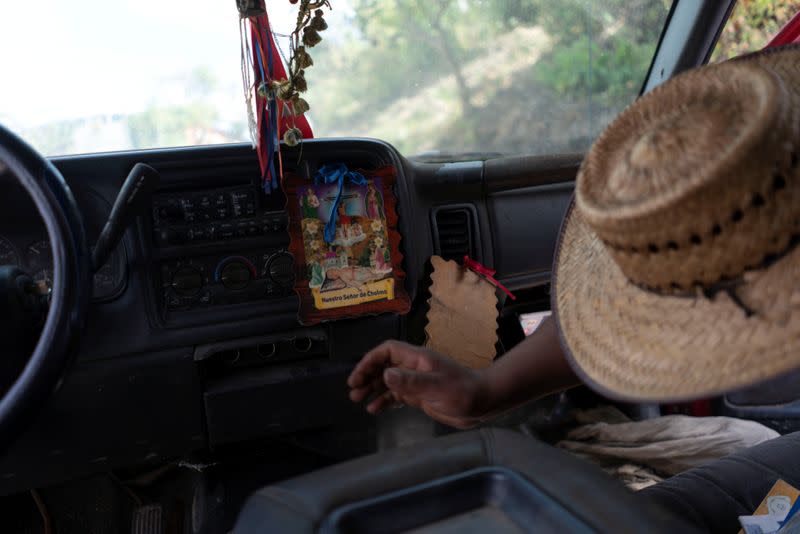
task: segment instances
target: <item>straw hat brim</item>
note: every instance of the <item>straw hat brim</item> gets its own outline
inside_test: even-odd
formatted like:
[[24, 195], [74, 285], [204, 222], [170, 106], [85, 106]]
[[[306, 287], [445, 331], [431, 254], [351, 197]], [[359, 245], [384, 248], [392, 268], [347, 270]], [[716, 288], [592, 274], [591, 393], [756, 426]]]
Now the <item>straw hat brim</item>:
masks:
[[[770, 320], [757, 314], [749, 316], [724, 292], [711, 298], [661, 295], [636, 286], [625, 277], [601, 241], [582, 219], [572, 203], [564, 219], [556, 253], [553, 284], [553, 307], [563, 348], [571, 365], [583, 381], [608, 397], [628, 401], [671, 402], [708, 397], [754, 384], [800, 367], [800, 313], [789, 313], [786, 321]], [[800, 247], [796, 247], [775, 264], [790, 262], [790, 267], [782, 272], [800, 273]], [[788, 291], [800, 285], [796, 275], [778, 285]]]

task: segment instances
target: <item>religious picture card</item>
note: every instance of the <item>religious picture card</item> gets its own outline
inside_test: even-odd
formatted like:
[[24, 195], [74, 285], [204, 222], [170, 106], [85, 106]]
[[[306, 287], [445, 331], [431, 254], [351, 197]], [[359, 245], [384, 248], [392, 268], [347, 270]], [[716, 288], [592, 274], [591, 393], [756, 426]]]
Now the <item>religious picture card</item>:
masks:
[[402, 256], [399, 248], [401, 237], [397, 228], [398, 219], [393, 188], [397, 171], [392, 167], [384, 167], [373, 171], [351, 170], [342, 164], [324, 165], [309, 179], [287, 173], [284, 183], [290, 217], [291, 251], [295, 258], [296, 291], [300, 299], [299, 319], [303, 325], [356, 316], [389, 312], [408, 313], [410, 301], [404, 287], [405, 274], [401, 267]]

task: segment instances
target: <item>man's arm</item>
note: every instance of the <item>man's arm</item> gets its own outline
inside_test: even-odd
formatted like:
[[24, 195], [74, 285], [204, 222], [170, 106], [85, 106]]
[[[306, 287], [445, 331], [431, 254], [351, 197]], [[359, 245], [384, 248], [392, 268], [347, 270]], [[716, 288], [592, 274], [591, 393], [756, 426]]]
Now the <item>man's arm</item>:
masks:
[[489, 408], [487, 414], [497, 414], [518, 406], [530, 400], [548, 395], [581, 384], [579, 380], [566, 360], [559, 341], [555, 322], [552, 317], [548, 317], [540, 325], [535, 332], [521, 342], [484, 371], [488, 387], [487, 404]]
[[579, 384], [579, 380], [572, 371], [561, 350], [554, 321], [548, 318], [540, 326], [536, 332], [506, 354], [487, 369], [476, 371], [459, 365], [451, 359], [426, 349], [394, 341], [385, 343], [369, 352], [355, 368], [347, 381], [351, 389], [350, 397], [355, 403], [369, 399], [367, 411], [378, 413], [392, 403], [399, 402], [416, 407], [442, 423], [460, 428], [475, 426], [483, 420], [533, 399]]

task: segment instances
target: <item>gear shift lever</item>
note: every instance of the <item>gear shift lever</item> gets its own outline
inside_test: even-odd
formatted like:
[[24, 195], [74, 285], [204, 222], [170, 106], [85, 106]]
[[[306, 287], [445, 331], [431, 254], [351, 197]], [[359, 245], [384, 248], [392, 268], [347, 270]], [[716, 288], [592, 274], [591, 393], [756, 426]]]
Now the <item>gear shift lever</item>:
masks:
[[142, 163], [137, 163], [132, 169], [126, 179], [116, 199], [108, 219], [98, 239], [93, 252], [92, 262], [93, 272], [97, 272], [105, 263], [130, 223], [150, 204], [152, 194], [160, 181], [160, 175], [154, 168]]

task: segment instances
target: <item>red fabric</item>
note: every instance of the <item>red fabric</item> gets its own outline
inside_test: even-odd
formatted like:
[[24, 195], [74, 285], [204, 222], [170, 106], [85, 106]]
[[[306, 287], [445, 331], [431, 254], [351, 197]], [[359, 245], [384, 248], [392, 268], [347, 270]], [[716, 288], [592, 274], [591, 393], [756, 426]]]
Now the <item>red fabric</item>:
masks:
[[[283, 117], [279, 110], [281, 118], [279, 135], [279, 139], [282, 139], [284, 133], [294, 125], [301, 131], [303, 139], [309, 139], [313, 138], [313, 133], [309, 123], [305, 115], [301, 115], [294, 118], [294, 124], [291, 117]], [[276, 79], [283, 79], [287, 77], [285, 68], [283, 64], [282, 59], [271, 31], [268, 36], [271, 46], [273, 61], [274, 75]]]
[[496, 271], [488, 268], [476, 261], [465, 255], [463, 260], [464, 268], [471, 270], [491, 283], [502, 291], [513, 300], [517, 299], [509, 290], [493, 277]]
[[[269, 39], [273, 63], [273, 72], [274, 78], [278, 80], [287, 78], [286, 69], [271, 31], [266, 33], [265, 29], [270, 27], [267, 15], [262, 15], [258, 18], [261, 23], [262, 30], [259, 35], [253, 24], [253, 32], [259, 41], [254, 40], [254, 49], [258, 42], [264, 42]], [[294, 124], [291, 117], [283, 117], [280, 109], [278, 114], [281, 114], [281, 120], [279, 126], [279, 139], [282, 139], [285, 132], [293, 126], [295, 126], [301, 131], [303, 139], [309, 139], [313, 138], [313, 132], [305, 115], [294, 117]], [[257, 96], [256, 101], [260, 109], [263, 109], [265, 103], [264, 99]], [[257, 68], [258, 63], [255, 55], [253, 61]], [[264, 46], [264, 51], [268, 48]]]
[[773, 38], [766, 46], [767, 48], [800, 42], [800, 12], [798, 12]]
[[714, 415], [712, 408], [712, 399], [703, 399], [686, 403], [672, 404], [661, 405], [661, 415], [673, 415], [678, 414], [683, 415], [687, 415], [695, 417], [705, 417]]
[[710, 399], [706, 399], [695, 401], [691, 403], [690, 414], [691, 415], [699, 417], [710, 416], [712, 415], [712, 408]]

